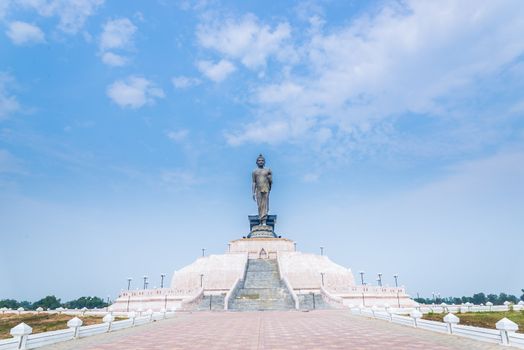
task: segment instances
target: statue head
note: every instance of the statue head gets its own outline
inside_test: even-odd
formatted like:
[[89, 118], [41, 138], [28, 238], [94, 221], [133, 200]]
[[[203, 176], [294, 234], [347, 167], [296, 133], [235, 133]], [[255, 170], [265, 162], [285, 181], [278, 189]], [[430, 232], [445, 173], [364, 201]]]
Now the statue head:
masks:
[[261, 153], [257, 158], [256, 163], [259, 168], [263, 168], [265, 164], [265, 159], [263, 155]]

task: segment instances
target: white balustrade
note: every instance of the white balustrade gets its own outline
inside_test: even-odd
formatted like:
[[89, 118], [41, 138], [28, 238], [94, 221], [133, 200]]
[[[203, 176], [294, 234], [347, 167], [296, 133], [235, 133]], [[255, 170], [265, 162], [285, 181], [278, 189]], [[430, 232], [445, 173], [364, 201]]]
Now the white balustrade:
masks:
[[[359, 307], [350, 308], [351, 313], [355, 315], [367, 316], [372, 318], [385, 320], [390, 322], [413, 327], [470, 338], [475, 340], [511, 346], [524, 349], [524, 334], [516, 333], [518, 329], [518, 325], [505, 317], [496, 323], [496, 329], [492, 329], [462, 325], [459, 324], [460, 320], [457, 316], [450, 312], [443, 318], [443, 322], [434, 321], [422, 319], [423, 313], [429, 310], [422, 307], [418, 308], [413, 308], [409, 310], [409, 316], [405, 316], [391, 311], [390, 307], [382, 309], [376, 306], [369, 308]], [[478, 312], [472, 304], [462, 306], [472, 310], [472, 312]], [[513, 305], [504, 305], [502, 309], [507, 311]], [[486, 306], [477, 306], [480, 308], [488, 308], [494, 306], [486, 304]], [[452, 309], [448, 305], [446, 309]], [[399, 309], [401, 312], [406, 310]]]

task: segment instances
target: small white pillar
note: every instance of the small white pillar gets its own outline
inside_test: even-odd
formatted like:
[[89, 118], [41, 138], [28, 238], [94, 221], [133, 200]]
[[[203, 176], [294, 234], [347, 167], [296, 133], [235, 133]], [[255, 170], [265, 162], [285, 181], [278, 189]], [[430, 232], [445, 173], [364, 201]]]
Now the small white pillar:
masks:
[[153, 311], [152, 309], [148, 309], [146, 312], [146, 315], [150, 316], [149, 317], [149, 321], [151, 322], [153, 318]]
[[112, 323], [114, 320], [115, 319], [113, 315], [109, 313], [105, 315], [102, 320], [103, 320], [103, 322], [108, 324], [107, 332], [109, 332], [111, 331], [111, 327]]
[[80, 327], [83, 325], [83, 321], [79, 318], [77, 317], [73, 317], [75, 318], [70, 319], [67, 323], [68, 328], [70, 328], [74, 329], [73, 333], [73, 337], [74, 339], [78, 338], [79, 328]]
[[412, 317], [414, 323], [414, 327], [417, 328], [418, 326], [418, 318], [419, 320], [422, 316], [422, 314], [421, 312], [417, 310], [414, 310], [410, 312], [410, 317]]
[[160, 311], [162, 315], [162, 319], [166, 319], [167, 318], [166, 315], [167, 310], [164, 308], [163, 307]]
[[25, 323], [21, 323], [16, 326], [10, 330], [10, 335], [18, 339], [18, 345], [17, 349], [24, 350], [26, 349], [26, 344], [28, 335], [32, 333], [32, 328], [26, 324]]
[[378, 309], [379, 308], [375, 305], [374, 304], [371, 308], [373, 318], [376, 318], [375, 313]]
[[88, 307], [83, 307], [81, 310], [82, 317], [84, 315], [88, 309], [86, 308]]
[[506, 318], [503, 318], [496, 323], [496, 329], [500, 331], [501, 340], [501, 344], [504, 345], [509, 345], [509, 336], [511, 333], [515, 333], [518, 329], [518, 325], [514, 322]]
[[489, 308], [490, 313], [492, 310], [493, 303], [489, 301], [487, 303], [486, 301], [486, 306], [490, 307]]
[[443, 303], [442, 301], [441, 306], [443, 310], [443, 313], [445, 313], [449, 310], [447, 310], [447, 305], [444, 301]]
[[135, 325], [135, 320], [137, 315], [136, 312], [133, 311], [128, 313], [128, 318], [132, 320], [132, 327], [136, 326]]
[[451, 313], [448, 313], [443, 319], [443, 320], [447, 325], [447, 329], [449, 334], [453, 334], [453, 329], [454, 325], [459, 323], [460, 321], [459, 317]]

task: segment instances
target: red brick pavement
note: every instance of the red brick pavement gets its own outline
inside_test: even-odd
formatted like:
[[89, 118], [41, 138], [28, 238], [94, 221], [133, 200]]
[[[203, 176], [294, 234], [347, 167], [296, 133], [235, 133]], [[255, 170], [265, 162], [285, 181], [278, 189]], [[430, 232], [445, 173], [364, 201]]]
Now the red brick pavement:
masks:
[[267, 312], [210, 312], [180, 313], [176, 318], [130, 329], [54, 345], [47, 348], [55, 350], [77, 349], [88, 350], [134, 350], [213, 349], [250, 350], [273, 349], [405, 349], [443, 350], [448, 349], [500, 349], [499, 346], [389, 323], [388, 322], [350, 315], [349, 310], [319, 310], [311, 312], [283, 311]]

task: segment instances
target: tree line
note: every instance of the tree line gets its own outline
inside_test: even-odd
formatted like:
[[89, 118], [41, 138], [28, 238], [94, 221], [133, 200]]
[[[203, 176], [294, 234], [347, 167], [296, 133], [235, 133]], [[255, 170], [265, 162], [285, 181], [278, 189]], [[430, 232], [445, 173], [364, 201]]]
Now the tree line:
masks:
[[47, 310], [61, 307], [71, 309], [81, 308], [85, 307], [89, 309], [107, 307], [108, 303], [101, 298], [95, 296], [93, 297], [81, 297], [77, 299], [62, 303], [60, 298], [53, 295], [51, 295], [34, 302], [24, 301], [19, 301], [12, 299], [4, 299], [0, 300], [0, 308], [4, 308], [17, 309], [21, 307], [27, 310], [36, 310], [39, 306]]
[[478, 305], [481, 304], [485, 304], [489, 301], [495, 305], [501, 305], [507, 301], [516, 304], [521, 300], [524, 301], [524, 289], [521, 289], [523, 294], [519, 298], [514, 295], [503, 293], [498, 294], [493, 294], [477, 293], [472, 296], [452, 297], [440, 297], [435, 296], [434, 298], [414, 298], [415, 301], [422, 304], [439, 304], [443, 303], [450, 304], [460, 304], [468, 302]]

